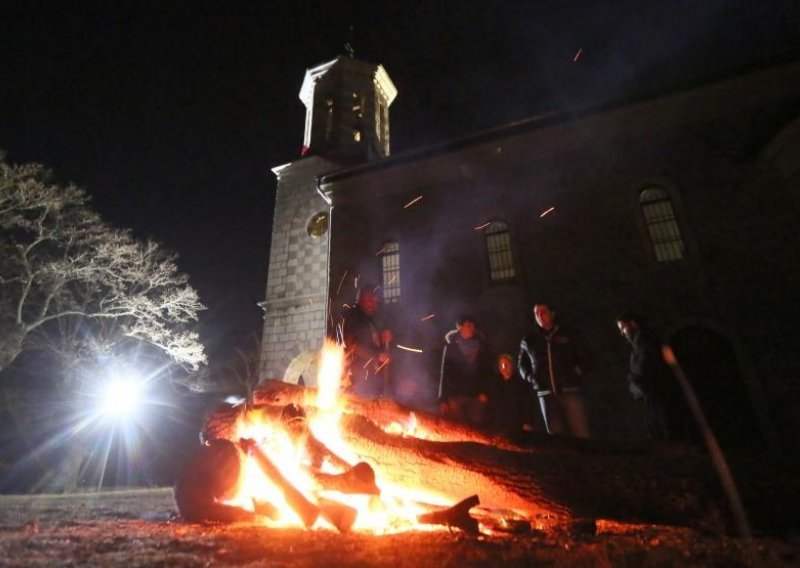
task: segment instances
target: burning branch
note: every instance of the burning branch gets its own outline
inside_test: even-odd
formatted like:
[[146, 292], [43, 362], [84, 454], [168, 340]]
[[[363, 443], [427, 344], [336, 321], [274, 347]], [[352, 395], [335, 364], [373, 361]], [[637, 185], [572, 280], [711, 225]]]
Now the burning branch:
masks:
[[365, 462], [360, 462], [343, 473], [337, 474], [315, 473], [314, 477], [321, 486], [327, 490], [333, 490], [348, 494], [380, 495], [380, 490], [376, 484], [375, 475], [374, 471], [370, 465]]
[[318, 507], [306, 499], [306, 497], [285, 478], [278, 467], [274, 464], [254, 440], [242, 438], [239, 443], [243, 450], [249, 455], [255, 458], [256, 462], [267, 477], [280, 489], [289, 507], [298, 514], [306, 528], [311, 528], [318, 518], [320, 511]]
[[478, 534], [478, 521], [473, 518], [469, 515], [469, 510], [480, 503], [477, 494], [465, 499], [453, 506], [444, 510], [436, 511], [418, 516], [418, 521], [423, 524], [427, 524], [442, 525], [450, 527], [456, 527], [470, 534], [474, 535]]

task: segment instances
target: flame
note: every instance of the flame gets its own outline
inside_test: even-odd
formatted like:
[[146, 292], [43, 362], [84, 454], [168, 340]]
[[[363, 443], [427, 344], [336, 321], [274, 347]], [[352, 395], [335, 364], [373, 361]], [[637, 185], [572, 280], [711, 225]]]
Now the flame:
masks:
[[[393, 533], [409, 530], [441, 530], [441, 528], [417, 523], [417, 516], [429, 511], [432, 506], [450, 506], [454, 502], [449, 498], [421, 488], [400, 486], [381, 479], [380, 472], [374, 466], [375, 481], [380, 491], [379, 495], [351, 495], [323, 488], [310, 472], [307, 446], [291, 435], [282, 420], [265, 412], [252, 411], [239, 418], [236, 425], [238, 437], [252, 439], [277, 467], [281, 473], [307, 500], [316, 505], [331, 500], [357, 511], [354, 524], [348, 529], [379, 534]], [[339, 423], [344, 407], [340, 392], [344, 366], [344, 351], [341, 345], [327, 340], [321, 352], [317, 383], [318, 388], [313, 400], [305, 400], [305, 406], [315, 408], [307, 423], [309, 432], [335, 455], [351, 465], [363, 461], [344, 440]], [[257, 502], [267, 502], [277, 509], [276, 518], [263, 517], [265, 524], [275, 527], [304, 527], [303, 521], [287, 502], [282, 489], [271, 480], [252, 457], [248, 456], [245, 461], [240, 490], [234, 499], [227, 502], [252, 511], [257, 510]], [[416, 417], [412, 412], [406, 424], [389, 427], [387, 431], [405, 436], [419, 436]], [[331, 458], [326, 458], [319, 469], [322, 473], [335, 474], [343, 473], [344, 467], [336, 467]], [[332, 528], [334, 524], [320, 515], [311, 528]]]

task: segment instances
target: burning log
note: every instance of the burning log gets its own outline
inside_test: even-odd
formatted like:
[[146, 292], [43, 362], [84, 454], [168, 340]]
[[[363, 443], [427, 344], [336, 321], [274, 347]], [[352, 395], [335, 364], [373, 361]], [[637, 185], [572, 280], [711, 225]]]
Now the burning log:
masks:
[[319, 515], [319, 508], [305, 498], [306, 497], [284, 477], [280, 470], [258, 446], [252, 440], [240, 439], [240, 446], [253, 456], [261, 469], [277, 487], [281, 490], [288, 505], [296, 512], [307, 528], [312, 527]]
[[424, 514], [418, 516], [418, 521], [423, 524], [429, 524], [442, 525], [450, 527], [456, 527], [470, 534], [475, 535], [479, 533], [478, 521], [469, 515], [469, 510], [474, 507], [480, 504], [478, 495], [474, 495], [461, 501], [455, 505], [449, 508]]
[[336, 454], [315, 437], [308, 427], [308, 421], [305, 409], [293, 403], [285, 406], [280, 416], [281, 420], [292, 439], [304, 446], [310, 458], [313, 467], [320, 468], [324, 460], [328, 459], [332, 466], [338, 469], [349, 469], [351, 464]]
[[347, 532], [351, 529], [357, 518], [357, 510], [353, 508], [333, 500], [323, 498], [319, 500], [319, 510], [323, 518], [329, 522], [341, 532]]
[[[487, 434], [468, 427], [448, 421], [433, 415], [412, 410], [389, 399], [368, 399], [347, 393], [340, 393], [340, 397], [344, 404], [344, 412], [365, 417], [381, 429], [386, 430], [395, 425], [406, 426], [416, 422], [416, 429], [424, 432], [427, 440], [444, 442], [473, 442], [504, 447], [516, 447], [516, 445], [505, 439]], [[256, 412], [274, 412], [275, 407], [281, 408], [292, 404], [306, 409], [314, 407], [316, 403], [316, 389], [268, 379], [260, 384], [253, 394], [253, 405]], [[228, 420], [206, 422], [204, 433], [207, 439], [220, 438], [228, 438], [232, 435], [229, 431], [234, 424]]]
[[279, 519], [279, 511], [277, 507], [267, 501], [261, 500], [253, 500], [255, 514], [263, 516], [273, 520]]
[[333, 490], [348, 494], [380, 495], [380, 490], [376, 484], [375, 475], [374, 471], [370, 465], [364, 462], [360, 462], [343, 473], [337, 474], [328, 474], [316, 471], [313, 475], [317, 482], [326, 490]]
[[178, 474], [174, 488], [174, 497], [182, 517], [189, 522], [221, 522], [225, 523], [254, 520], [255, 514], [240, 507], [228, 505], [223, 502], [233, 497], [239, 487], [243, 456], [236, 446], [231, 441], [218, 439], [201, 446], [198, 450], [187, 462]]
[[[675, 447], [663, 446], [652, 449], [614, 447], [600, 442], [533, 435], [529, 445], [524, 446], [416, 411], [418, 437], [389, 434], [391, 424], [410, 424], [412, 411], [390, 401], [371, 401], [347, 394], [344, 398], [344, 413], [339, 424], [343, 438], [354, 453], [374, 466], [381, 488], [386, 484], [430, 490], [455, 501], [465, 494], [479, 494], [482, 502], [493, 508], [513, 510], [531, 520], [536, 529], [569, 522], [574, 517], [671, 524], [719, 529], [720, 510], [713, 473], [703, 455]], [[206, 435], [230, 438], [237, 435], [237, 423], [242, 419], [278, 419], [288, 403], [300, 405], [312, 416], [315, 412], [316, 390], [270, 380], [256, 391], [254, 407], [241, 409], [238, 416], [228, 412], [210, 416], [206, 426]]]

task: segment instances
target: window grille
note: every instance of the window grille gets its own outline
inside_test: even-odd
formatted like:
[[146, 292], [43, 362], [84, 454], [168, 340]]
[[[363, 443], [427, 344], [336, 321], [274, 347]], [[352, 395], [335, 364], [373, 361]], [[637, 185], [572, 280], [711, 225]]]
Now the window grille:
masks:
[[400, 268], [400, 251], [398, 243], [394, 242], [390, 242], [385, 245], [381, 252], [383, 301], [386, 303], [399, 303], [401, 295]]
[[669, 194], [666, 190], [656, 187], [651, 187], [643, 190], [639, 196], [639, 202], [657, 262], [666, 262], [683, 259], [685, 253], [685, 248]]
[[489, 265], [490, 281], [501, 281], [513, 279], [516, 274], [512, 251], [510, 234], [506, 223], [500, 221], [496, 221], [489, 224], [485, 230], [485, 235]]

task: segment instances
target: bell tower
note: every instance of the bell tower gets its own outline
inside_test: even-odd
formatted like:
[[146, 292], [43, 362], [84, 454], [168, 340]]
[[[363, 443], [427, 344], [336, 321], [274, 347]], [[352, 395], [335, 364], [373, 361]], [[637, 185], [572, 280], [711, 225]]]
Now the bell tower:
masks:
[[329, 234], [330, 204], [317, 187], [316, 178], [343, 168], [387, 157], [390, 151], [389, 107], [397, 95], [397, 90], [382, 66], [342, 56], [306, 71], [299, 97], [307, 109], [301, 159], [271, 169], [277, 178], [269, 268], [265, 300], [260, 304], [264, 312], [259, 378], [296, 381], [301, 374], [306, 384], [314, 384], [313, 357], [325, 339], [329, 282]]
[[305, 132], [303, 146], [304, 152], [343, 159], [363, 161], [386, 157], [390, 154], [389, 108], [398, 93], [382, 65], [376, 65], [348, 57], [339, 57], [331, 61], [307, 70], [299, 95], [306, 108]]

